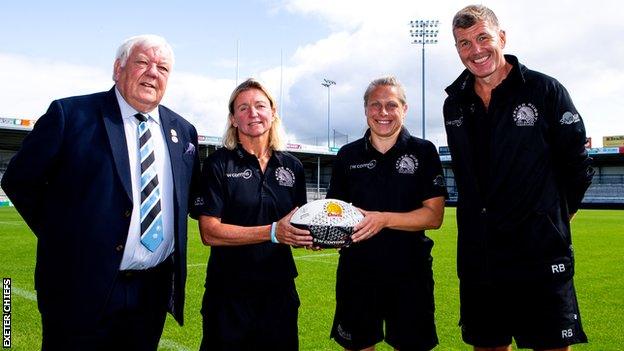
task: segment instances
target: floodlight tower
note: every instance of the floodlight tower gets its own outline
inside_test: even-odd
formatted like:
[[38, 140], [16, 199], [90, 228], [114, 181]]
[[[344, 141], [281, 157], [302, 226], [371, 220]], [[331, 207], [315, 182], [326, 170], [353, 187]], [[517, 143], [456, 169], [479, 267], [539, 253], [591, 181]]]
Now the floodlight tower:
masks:
[[422, 44], [422, 138], [425, 139], [425, 44], [435, 44], [438, 42], [437, 38], [439, 31], [439, 20], [414, 20], [410, 22], [410, 35], [412, 39], [411, 44]]
[[328, 98], [327, 99], [328, 103], [327, 108], [327, 135], [328, 149], [330, 146], [330, 88], [332, 85], [336, 85], [336, 82], [328, 79], [323, 79], [323, 81], [320, 85], [327, 87]]

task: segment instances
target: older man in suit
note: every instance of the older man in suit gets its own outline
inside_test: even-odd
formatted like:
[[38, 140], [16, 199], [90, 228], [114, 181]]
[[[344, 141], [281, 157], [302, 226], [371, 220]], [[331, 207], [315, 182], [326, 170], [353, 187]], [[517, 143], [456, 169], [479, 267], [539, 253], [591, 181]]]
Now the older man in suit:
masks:
[[54, 101], [24, 141], [21, 149], [10, 162], [2, 180], [2, 187], [38, 239], [35, 285], [43, 327], [42, 350], [156, 350], [168, 310], [182, 325], [186, 271], [187, 216], [198, 175], [197, 132], [191, 124], [169, 109], [160, 105], [174, 61], [173, 51], [165, 39], [151, 34], [128, 38], [117, 51], [113, 76], [116, 85], [108, 91]]

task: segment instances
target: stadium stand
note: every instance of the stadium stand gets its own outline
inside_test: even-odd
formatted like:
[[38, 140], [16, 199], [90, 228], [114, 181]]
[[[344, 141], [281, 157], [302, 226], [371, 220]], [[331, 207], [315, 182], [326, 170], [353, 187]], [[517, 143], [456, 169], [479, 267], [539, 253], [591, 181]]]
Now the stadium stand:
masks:
[[[594, 160], [596, 175], [583, 201], [583, 207], [596, 208], [624, 208], [624, 147], [608, 147], [604, 148], [592, 148], [588, 149]], [[304, 165], [308, 198], [309, 201], [324, 198], [330, 181], [332, 164], [339, 147], [331, 147], [293, 143], [288, 143], [286, 149], [302, 161]], [[0, 179], [11, 157], [19, 148], [23, 139], [32, 128], [33, 123], [18, 119], [0, 118]], [[449, 195], [448, 205], [454, 205], [457, 199], [457, 195], [448, 147], [440, 146], [439, 150]], [[201, 159], [221, 146], [221, 137], [199, 136], [200, 154]], [[0, 204], [9, 204], [3, 192], [0, 192]], [[347, 136], [344, 140], [348, 140]]]
[[592, 184], [588, 190], [583, 201], [589, 207], [594, 207], [590, 205], [624, 204], [624, 175], [598, 175], [594, 177]]

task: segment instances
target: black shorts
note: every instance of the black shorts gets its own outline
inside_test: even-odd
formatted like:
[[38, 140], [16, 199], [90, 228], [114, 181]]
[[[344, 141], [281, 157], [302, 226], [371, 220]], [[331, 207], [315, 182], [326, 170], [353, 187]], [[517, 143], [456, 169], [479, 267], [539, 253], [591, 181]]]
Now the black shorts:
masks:
[[240, 351], [263, 350], [292, 351], [298, 350], [298, 328], [297, 324], [300, 301], [294, 283], [282, 285], [267, 284], [268, 288], [260, 289], [242, 289], [236, 292], [207, 288], [204, 295], [201, 313], [203, 317], [203, 336], [200, 350]]
[[344, 348], [353, 350], [369, 347], [383, 340], [396, 349], [404, 351], [415, 350], [430, 350], [438, 344], [434, 316], [433, 277], [431, 267], [431, 257], [425, 264], [427, 266], [410, 275], [376, 278], [366, 272], [348, 273], [339, 266], [336, 287], [336, 308], [331, 337]]
[[559, 348], [574, 344], [587, 342], [587, 338], [583, 330], [572, 277], [559, 280], [544, 280], [518, 283], [479, 283], [460, 280], [460, 323], [463, 339], [466, 343], [478, 347], [497, 347], [511, 344], [513, 337], [519, 348], [546, 349]]

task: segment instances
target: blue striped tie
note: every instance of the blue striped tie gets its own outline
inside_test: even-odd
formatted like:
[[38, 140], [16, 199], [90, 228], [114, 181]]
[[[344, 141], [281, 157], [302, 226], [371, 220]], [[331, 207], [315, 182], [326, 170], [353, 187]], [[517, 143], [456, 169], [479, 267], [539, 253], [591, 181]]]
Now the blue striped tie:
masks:
[[149, 251], [154, 252], [159, 246], [163, 240], [161, 204], [160, 194], [161, 192], [155, 165], [154, 162], [154, 148], [150, 130], [147, 123], [147, 117], [142, 114], [138, 113], [134, 115], [140, 122], [138, 127], [139, 149], [139, 157], [141, 164], [141, 199], [140, 212], [141, 242]]

